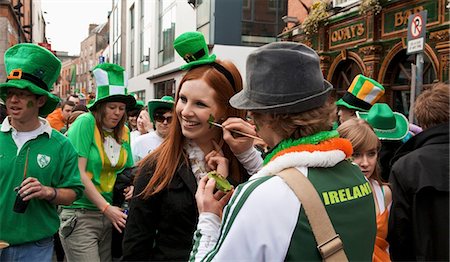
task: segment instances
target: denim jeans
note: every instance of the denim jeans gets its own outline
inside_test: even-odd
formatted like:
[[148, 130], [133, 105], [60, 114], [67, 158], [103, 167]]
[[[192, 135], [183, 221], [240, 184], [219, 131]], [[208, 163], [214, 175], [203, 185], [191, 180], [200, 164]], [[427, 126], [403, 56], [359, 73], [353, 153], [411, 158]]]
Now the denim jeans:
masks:
[[53, 237], [49, 237], [36, 241], [18, 245], [14, 245], [4, 249], [0, 249], [0, 261], [28, 261], [43, 262], [52, 261], [53, 250], [54, 246], [53, 241]]

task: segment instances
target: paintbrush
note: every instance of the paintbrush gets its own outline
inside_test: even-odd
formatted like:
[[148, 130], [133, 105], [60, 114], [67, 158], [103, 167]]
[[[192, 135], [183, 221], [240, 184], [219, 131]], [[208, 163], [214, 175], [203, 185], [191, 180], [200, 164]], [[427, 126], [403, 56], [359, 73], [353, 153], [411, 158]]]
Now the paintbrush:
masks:
[[[234, 129], [228, 131], [244, 136], [245, 136], [262, 141], [263, 141], [263, 139], [259, 137], [246, 133], [236, 130], [232, 130]], [[217, 127], [223, 128], [224, 127], [220, 124], [215, 122], [210, 119], [209, 118], [208, 123], [211, 125], [213, 125]]]

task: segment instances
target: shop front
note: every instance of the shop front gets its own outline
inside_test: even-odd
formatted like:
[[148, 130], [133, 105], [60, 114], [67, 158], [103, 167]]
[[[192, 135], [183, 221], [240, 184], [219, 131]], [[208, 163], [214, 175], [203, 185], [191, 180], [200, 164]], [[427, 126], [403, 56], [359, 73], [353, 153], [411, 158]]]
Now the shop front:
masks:
[[380, 1], [382, 8], [378, 15], [371, 12], [365, 15], [360, 15], [358, 4], [344, 12], [337, 12], [329, 17], [317, 33], [307, 37], [301, 33], [294, 35], [295, 30], [291, 30], [288, 34], [282, 35], [282, 39], [306, 43], [319, 52], [323, 74], [334, 86], [336, 99], [344, 94], [354, 77], [358, 74], [363, 74], [376, 80], [384, 86], [387, 91], [381, 101], [388, 103], [394, 110], [409, 115], [410, 90], [412, 79], [411, 64], [416, 63], [416, 56], [406, 54], [408, 19], [409, 15], [424, 10], [428, 11], [424, 52], [423, 79], [423, 88], [430, 88], [434, 82], [449, 80], [449, 57], [450, 53], [449, 34], [449, 10], [446, 6], [447, 2], [443, 0], [418, 0], [416, 1]]

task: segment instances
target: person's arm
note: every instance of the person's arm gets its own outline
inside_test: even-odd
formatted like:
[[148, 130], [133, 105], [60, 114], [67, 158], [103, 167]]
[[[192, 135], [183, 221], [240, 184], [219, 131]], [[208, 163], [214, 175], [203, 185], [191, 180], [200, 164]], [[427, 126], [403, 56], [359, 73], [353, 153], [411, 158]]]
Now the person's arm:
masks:
[[407, 260], [411, 261], [415, 260], [413, 240], [413, 228], [411, 218], [411, 208], [409, 199], [400, 178], [402, 170], [398, 162], [392, 167], [389, 181], [392, 189], [392, 205], [390, 210], [388, 230], [388, 235], [387, 239], [389, 243], [389, 250], [392, 261], [401, 260]]
[[123, 213], [121, 209], [118, 207], [110, 205], [97, 190], [91, 180], [86, 173], [87, 159], [83, 157], [79, 157], [79, 168], [82, 181], [85, 187], [84, 193], [89, 200], [103, 213], [104, 213], [106, 217], [110, 220], [115, 228], [121, 233], [122, 231], [121, 229], [125, 227], [126, 219], [127, 219], [127, 215]]
[[294, 229], [295, 230], [300, 209], [300, 204], [297, 197], [282, 179], [278, 177], [266, 177], [251, 180], [237, 187], [227, 206], [223, 209], [223, 218], [220, 220], [220, 202], [222, 198], [213, 195], [211, 188], [215, 186], [213, 182], [206, 182], [205, 191], [201, 189], [204, 183], [200, 182], [196, 196], [200, 214], [197, 229], [194, 234], [194, 244], [190, 256], [190, 261], [281, 261], [285, 260]]
[[130, 202], [129, 213], [123, 239], [123, 261], [148, 261], [150, 258], [153, 244], [156, 233], [156, 221], [159, 217], [158, 206], [158, 201], [157, 197], [153, 196], [149, 199], [145, 199], [140, 195], [147, 185], [151, 177], [146, 174], [142, 174], [136, 177], [134, 195]]
[[249, 137], [243, 136], [238, 136], [234, 135], [230, 130], [237, 130], [251, 135], [256, 136], [256, 132], [254, 127], [250, 124], [242, 119], [238, 118], [229, 118], [222, 123], [223, 129], [223, 137], [225, 141], [229, 146], [231, 150], [238, 160], [243, 166], [247, 171], [248, 175], [253, 175], [261, 169], [263, 164], [263, 160], [260, 153], [255, 149], [253, 145], [254, 139]]

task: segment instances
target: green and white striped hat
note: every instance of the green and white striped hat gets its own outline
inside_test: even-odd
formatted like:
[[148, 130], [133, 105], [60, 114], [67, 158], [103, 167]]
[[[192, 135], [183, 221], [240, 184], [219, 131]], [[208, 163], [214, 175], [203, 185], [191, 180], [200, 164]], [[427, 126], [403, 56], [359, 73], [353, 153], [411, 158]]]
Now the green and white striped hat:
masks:
[[94, 67], [92, 71], [96, 85], [96, 98], [93, 104], [89, 105], [89, 109], [95, 111], [98, 105], [103, 102], [122, 102], [126, 104], [127, 110], [134, 107], [136, 103], [135, 99], [132, 95], [128, 95], [127, 90], [127, 85], [128, 81], [126, 72], [123, 68], [115, 64], [103, 63]]

